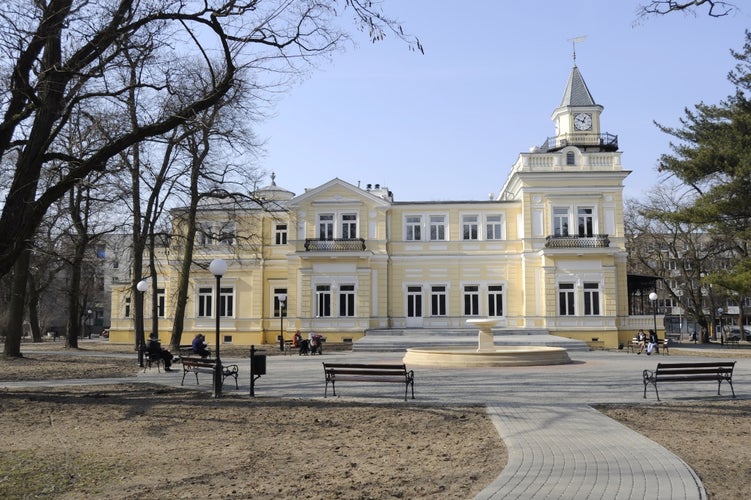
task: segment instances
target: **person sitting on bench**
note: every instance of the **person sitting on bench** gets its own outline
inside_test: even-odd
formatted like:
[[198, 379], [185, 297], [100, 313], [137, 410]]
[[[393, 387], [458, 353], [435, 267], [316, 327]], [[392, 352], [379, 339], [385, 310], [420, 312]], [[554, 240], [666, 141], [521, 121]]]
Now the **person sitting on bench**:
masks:
[[199, 355], [203, 358], [208, 357], [210, 353], [205, 342], [205, 337], [202, 333], [197, 333], [192, 342], [192, 348], [193, 352]]
[[151, 332], [147, 343], [146, 350], [150, 356], [151, 356], [155, 359], [161, 359], [164, 363], [164, 367], [167, 372], [171, 371], [171, 364], [174, 356], [166, 349], [162, 348], [161, 344], [158, 338], [158, 334], [154, 332]]

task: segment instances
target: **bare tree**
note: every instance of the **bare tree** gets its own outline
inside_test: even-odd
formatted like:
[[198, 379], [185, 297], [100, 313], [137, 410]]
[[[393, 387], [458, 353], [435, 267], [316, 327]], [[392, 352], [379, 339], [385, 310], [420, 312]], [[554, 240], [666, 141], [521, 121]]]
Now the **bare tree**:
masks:
[[664, 15], [675, 12], [680, 12], [689, 13], [695, 15], [699, 8], [706, 7], [706, 14], [711, 17], [723, 17], [731, 14], [738, 10], [734, 3], [721, 0], [690, 0], [686, 1], [666, 0], [651, 0], [650, 2], [640, 5], [637, 12], [638, 17], [645, 17], [657, 15]]
[[712, 321], [716, 303], [724, 298], [722, 290], [709, 288], [708, 275], [729, 264], [728, 258], [733, 255], [734, 241], [709, 233], [704, 227], [675, 219], [674, 214], [691, 202], [692, 191], [678, 184], [662, 184], [648, 193], [645, 201], [628, 200], [625, 210], [625, 224], [630, 271], [659, 277], [665, 284], [665, 292], [703, 327], [707, 328]]
[[[367, 0], [300, 0], [274, 1], [210, 0], [206, 2], [111, 0], [53, 0], [29, 3], [22, 0], [7, 0], [0, 11], [0, 78], [8, 83], [0, 89], [0, 162], [6, 166], [4, 179], [5, 198], [0, 215], [0, 276], [7, 274], [30, 244], [48, 208], [83, 180], [95, 173], [108, 177], [119, 172], [124, 156], [134, 157], [140, 154], [139, 143], [166, 135], [219, 102], [234, 86], [240, 68], [251, 68], [258, 78], [280, 79], [282, 75], [294, 75], [318, 57], [337, 49], [347, 38], [337, 17], [348, 16], [376, 42], [389, 34], [406, 41], [409, 48], [422, 51], [419, 40], [405, 35], [398, 23], [384, 16], [379, 7]], [[82, 116], [96, 109], [98, 119], [106, 119], [107, 134], [101, 133], [87, 148], [71, 154], [61, 138], [73, 117]], [[174, 68], [187, 61], [209, 77], [209, 84], [192, 87], [175, 78]], [[134, 249], [134, 269], [141, 271], [143, 246]], [[62, 161], [68, 165], [61, 177], [50, 176], [47, 171], [57, 168]], [[134, 160], [133, 180], [140, 175], [140, 161]], [[142, 311], [139, 294], [135, 294], [135, 311]], [[20, 351], [6, 347], [6, 355], [20, 355]], [[141, 224], [141, 215], [136, 213], [134, 224]], [[137, 78], [122, 76], [135, 70]], [[134, 226], [134, 234], [140, 234], [140, 228]]]
[[[336, 16], [351, 15], [373, 40], [382, 39], [388, 32], [407, 40], [397, 23], [387, 18], [371, 1], [351, 0], [266, 1], [216, 0], [207, 2], [111, 0], [97, 2], [62, 0], [30, 3], [22, 0], [7, 0], [0, 14], [0, 46], [2, 79], [9, 84], [0, 91], [0, 108], [4, 112], [0, 127], [0, 158], [13, 157], [12, 178], [0, 216], [0, 275], [7, 273], [34, 233], [48, 207], [93, 171], [108, 172], [113, 159], [139, 142], [167, 133], [216, 103], [231, 89], [238, 68], [252, 61], [266, 63], [271, 70], [283, 71], [339, 46], [346, 36], [337, 28]], [[117, 98], [131, 90], [118, 84], [126, 54], [146, 46], [157, 48], [152, 57], [144, 58], [136, 90], [140, 99], [147, 96], [149, 103], [166, 102], [176, 96], [169, 62], [184, 59], [186, 54], [194, 54], [191, 60], [212, 77], [211, 86], [167, 115], [152, 111], [171, 109], [167, 106], [139, 107], [137, 128], [123, 127], [96, 147], [72, 158], [57, 146], [58, 134], [76, 110], [106, 109], [126, 124], [129, 111]], [[63, 159], [72, 166], [66, 176], [41, 191], [39, 181], [51, 161]], [[419, 41], [411, 40], [410, 46], [420, 49]]]

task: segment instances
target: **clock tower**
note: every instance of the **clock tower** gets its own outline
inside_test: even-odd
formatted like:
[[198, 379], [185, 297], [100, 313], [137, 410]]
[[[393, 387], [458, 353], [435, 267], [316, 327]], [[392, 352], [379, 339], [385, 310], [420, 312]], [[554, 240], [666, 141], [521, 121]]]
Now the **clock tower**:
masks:
[[551, 117], [555, 124], [556, 135], [548, 141], [547, 150], [556, 150], [568, 146], [576, 146], [583, 150], [603, 147], [608, 150], [607, 141], [604, 141], [601, 132], [600, 116], [603, 110], [601, 105], [596, 104], [577, 66], [575, 64], [570, 74], [561, 104], [554, 111]]

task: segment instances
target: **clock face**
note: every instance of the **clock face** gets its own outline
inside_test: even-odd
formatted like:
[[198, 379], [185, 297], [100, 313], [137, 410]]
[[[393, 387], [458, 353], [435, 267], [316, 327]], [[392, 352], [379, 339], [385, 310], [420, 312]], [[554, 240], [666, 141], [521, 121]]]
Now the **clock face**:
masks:
[[592, 119], [591, 114], [585, 113], [578, 113], [574, 118], [574, 125], [577, 130], [587, 130], [591, 129], [592, 125]]

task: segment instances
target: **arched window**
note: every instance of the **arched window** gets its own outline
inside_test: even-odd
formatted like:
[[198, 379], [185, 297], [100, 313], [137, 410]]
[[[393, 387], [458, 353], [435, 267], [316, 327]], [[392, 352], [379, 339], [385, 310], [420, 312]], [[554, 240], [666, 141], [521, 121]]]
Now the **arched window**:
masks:
[[566, 165], [575, 165], [575, 154], [573, 151], [569, 151], [566, 155]]

